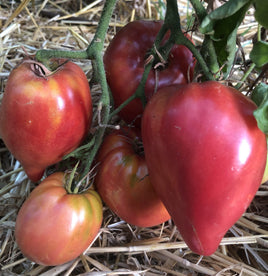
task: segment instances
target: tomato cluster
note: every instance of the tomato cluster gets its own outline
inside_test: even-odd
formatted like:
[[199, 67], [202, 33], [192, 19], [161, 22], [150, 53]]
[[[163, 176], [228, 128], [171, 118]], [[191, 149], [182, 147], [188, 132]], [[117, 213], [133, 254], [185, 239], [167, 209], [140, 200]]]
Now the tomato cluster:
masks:
[[[144, 109], [140, 99], [133, 100], [118, 113], [125, 125], [121, 129], [107, 132], [95, 159], [97, 172], [94, 184], [97, 191], [92, 188], [76, 194], [66, 190], [68, 173], [59, 172], [51, 174], [38, 185], [26, 200], [18, 213], [15, 231], [16, 240], [24, 255], [35, 262], [45, 265], [58, 265], [78, 257], [94, 240], [101, 227], [102, 219], [102, 200], [116, 214], [128, 223], [142, 227], [151, 227], [172, 219], [190, 249], [199, 254], [210, 255], [215, 251], [226, 232], [239, 218], [250, 204], [261, 182], [267, 180], [267, 171], [264, 175], [267, 156], [266, 136], [258, 127], [253, 114], [256, 106], [250, 99], [234, 89], [213, 81], [192, 84], [195, 61], [193, 55], [185, 46], [175, 45], [171, 50], [166, 63], [154, 64], [145, 85], [144, 91], [147, 103]], [[92, 104], [88, 80], [81, 68], [72, 62], [59, 59], [57, 69], [50, 74], [34, 60], [26, 59], [12, 71], [7, 83], [0, 110], [0, 134], [8, 149], [21, 163], [28, 177], [34, 182], [39, 181], [48, 166], [58, 163], [62, 158], [80, 145], [90, 130], [92, 117]], [[134, 94], [139, 84], [154, 43], [163, 21], [140, 21], [130, 22], [116, 34], [104, 55], [104, 62], [107, 78], [116, 108]], [[162, 44], [170, 37], [167, 33]], [[136, 128], [131, 127], [126, 124], [135, 124]]]

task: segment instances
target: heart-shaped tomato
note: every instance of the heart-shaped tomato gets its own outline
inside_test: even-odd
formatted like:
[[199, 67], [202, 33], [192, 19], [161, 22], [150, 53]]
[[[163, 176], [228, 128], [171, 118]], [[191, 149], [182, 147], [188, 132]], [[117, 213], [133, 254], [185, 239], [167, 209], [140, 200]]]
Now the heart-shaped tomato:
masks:
[[42, 69], [39, 64], [32, 60], [25, 60], [12, 71], [8, 79], [2, 101], [0, 111], [0, 134], [6, 146], [11, 152], [21, 163], [29, 178], [33, 181], [38, 181], [42, 176], [46, 167], [61, 161], [62, 157], [75, 149], [81, 142], [89, 130], [92, 118], [92, 103], [89, 85], [87, 78], [83, 71], [79, 66], [72, 62], [65, 62], [61, 60], [54, 61], [63, 64], [54, 72], [47, 75]]
[[234, 89], [213, 81], [200, 84], [196, 83], [178, 86], [172, 86], [160, 89], [152, 98], [146, 107], [142, 122], [142, 136], [146, 159], [152, 184], [166, 207], [185, 241], [194, 252], [204, 255], [210, 255], [216, 250], [222, 238], [230, 227], [237, 221], [249, 205], [260, 185], [263, 175], [267, 156], [266, 137], [259, 129], [253, 115], [256, 105], [248, 98]]
[[102, 204], [101, 199], [94, 189], [89, 189], [81, 193], [75, 194], [66, 190], [68, 180], [65, 174], [61, 172], [57, 172], [47, 177], [33, 190], [20, 209], [16, 220], [15, 233], [16, 242], [24, 255], [31, 260], [39, 264], [49, 266], [60, 265], [74, 259], [84, 252], [96, 236], [99, 231], [102, 221]]

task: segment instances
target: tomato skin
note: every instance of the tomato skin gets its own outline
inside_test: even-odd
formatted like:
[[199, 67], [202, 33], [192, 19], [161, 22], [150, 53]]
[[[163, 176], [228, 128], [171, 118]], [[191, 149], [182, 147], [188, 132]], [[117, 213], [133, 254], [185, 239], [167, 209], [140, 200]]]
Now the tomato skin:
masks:
[[237, 221], [249, 205], [260, 185], [266, 162], [267, 151], [265, 135], [258, 128], [252, 112], [257, 108], [254, 103], [235, 89], [224, 86], [217, 82], [212, 81], [200, 84], [196, 83], [179, 86], [172, 86], [161, 89], [154, 95], [146, 107], [143, 117], [142, 126], [142, 138], [150, 177], [156, 191], [165, 205], [185, 241], [191, 250], [202, 255], [211, 255], [217, 248], [222, 238], [230, 227]]
[[96, 236], [100, 228], [102, 221], [102, 203], [100, 198], [96, 191], [92, 190], [88, 190], [81, 194], [68, 194], [64, 187], [65, 180], [64, 174], [59, 172], [51, 175], [41, 182], [31, 193], [20, 209], [16, 220], [15, 233], [16, 242], [24, 255], [31, 260], [39, 264], [50, 266], [59, 265], [69, 261], [77, 257], [84, 252]]
[[80, 67], [72, 62], [68, 62], [62, 66], [54, 73], [46, 78], [36, 75], [31, 69], [31, 63], [23, 62], [11, 72], [7, 82], [0, 110], [0, 134], [5, 144], [10, 151], [21, 163], [25, 171], [30, 179], [35, 182], [39, 180], [42, 176], [46, 167], [60, 161], [62, 157], [75, 149], [81, 142], [89, 130], [92, 118], [92, 104], [89, 85], [86, 76]]
[[[155, 38], [163, 23], [162, 21], [152, 21], [140, 20], [131, 22], [122, 28], [114, 37], [110, 43], [104, 55], [104, 62], [108, 84], [109, 84], [114, 100], [115, 107], [117, 107], [129, 98], [136, 90], [141, 80], [144, 69], [147, 52], [152, 48]], [[154, 93], [156, 84], [158, 88], [172, 84], [180, 84], [187, 83], [192, 80], [195, 60], [191, 52], [184, 45], [175, 45], [171, 51], [168, 61], [168, 66], [163, 70], [157, 70], [152, 69], [148, 77], [145, 88], [145, 94], [148, 101]], [[134, 120], [136, 127], [140, 126], [140, 117], [143, 112], [143, 107], [140, 99], [135, 99], [122, 110], [119, 114], [127, 123], [133, 123]], [[168, 40], [166, 35], [165, 40]], [[156, 78], [158, 79], [157, 83]]]
[[108, 207], [122, 219], [131, 224], [142, 227], [148, 227], [157, 225], [170, 219], [170, 216], [154, 190], [149, 179], [147, 166], [143, 155], [139, 155], [134, 148], [136, 142], [141, 140], [137, 130], [124, 128], [113, 132], [106, 136], [98, 154], [97, 159], [100, 163], [96, 178], [96, 188], [104, 202], [108, 205]]

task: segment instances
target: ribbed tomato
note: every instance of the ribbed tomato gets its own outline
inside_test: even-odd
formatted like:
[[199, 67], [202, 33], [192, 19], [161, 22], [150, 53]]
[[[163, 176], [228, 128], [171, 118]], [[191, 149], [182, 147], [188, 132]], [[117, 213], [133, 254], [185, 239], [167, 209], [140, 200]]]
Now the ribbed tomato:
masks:
[[141, 140], [138, 130], [125, 128], [115, 131], [106, 136], [98, 154], [97, 161], [99, 162], [96, 180], [96, 187], [101, 197], [111, 210], [117, 214], [122, 219], [131, 224], [142, 227], [147, 227], [157, 225], [168, 220], [170, 216], [159, 197], [155, 192], [151, 183], [144, 155], [141, 151]]
[[202, 255], [210, 255], [216, 250], [222, 238], [228, 230], [242, 215], [251, 202], [262, 181], [267, 155], [266, 136], [258, 127], [253, 112], [257, 107], [251, 100], [233, 88], [225, 86], [215, 81], [166, 87], [159, 90], [146, 106], [142, 121], [142, 136], [147, 164], [152, 185], [165, 205], [185, 241], [193, 251]]
[[57, 70], [49, 75], [45, 74], [40, 66], [33, 60], [25, 60], [11, 72], [6, 85], [0, 109], [0, 135], [7, 147], [11, 152], [21, 163], [29, 178], [33, 181], [38, 181], [42, 176], [46, 167], [60, 161], [62, 157], [75, 149], [81, 142], [89, 130], [92, 118], [92, 104], [89, 85], [87, 78], [82, 69], [74, 63], [58, 60], [59, 63], [63, 63]]
[[16, 242], [24, 255], [31, 260], [39, 264], [50, 266], [63, 264], [77, 257], [84, 252], [96, 236], [100, 228], [102, 221], [102, 203], [100, 198], [96, 191], [90, 189], [80, 194], [67, 193], [65, 188], [66, 182], [64, 173], [59, 172], [51, 175], [45, 179], [33, 190], [20, 209], [16, 220], [15, 233]]

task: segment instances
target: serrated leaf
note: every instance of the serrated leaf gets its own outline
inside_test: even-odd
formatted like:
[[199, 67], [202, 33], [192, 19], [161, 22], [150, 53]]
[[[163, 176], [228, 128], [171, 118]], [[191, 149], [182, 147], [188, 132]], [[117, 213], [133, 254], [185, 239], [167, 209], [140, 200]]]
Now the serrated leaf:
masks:
[[253, 48], [250, 54], [250, 56], [251, 60], [255, 63], [257, 67], [261, 67], [267, 63], [268, 63], [268, 43], [264, 41], [257, 41], [253, 46]]

